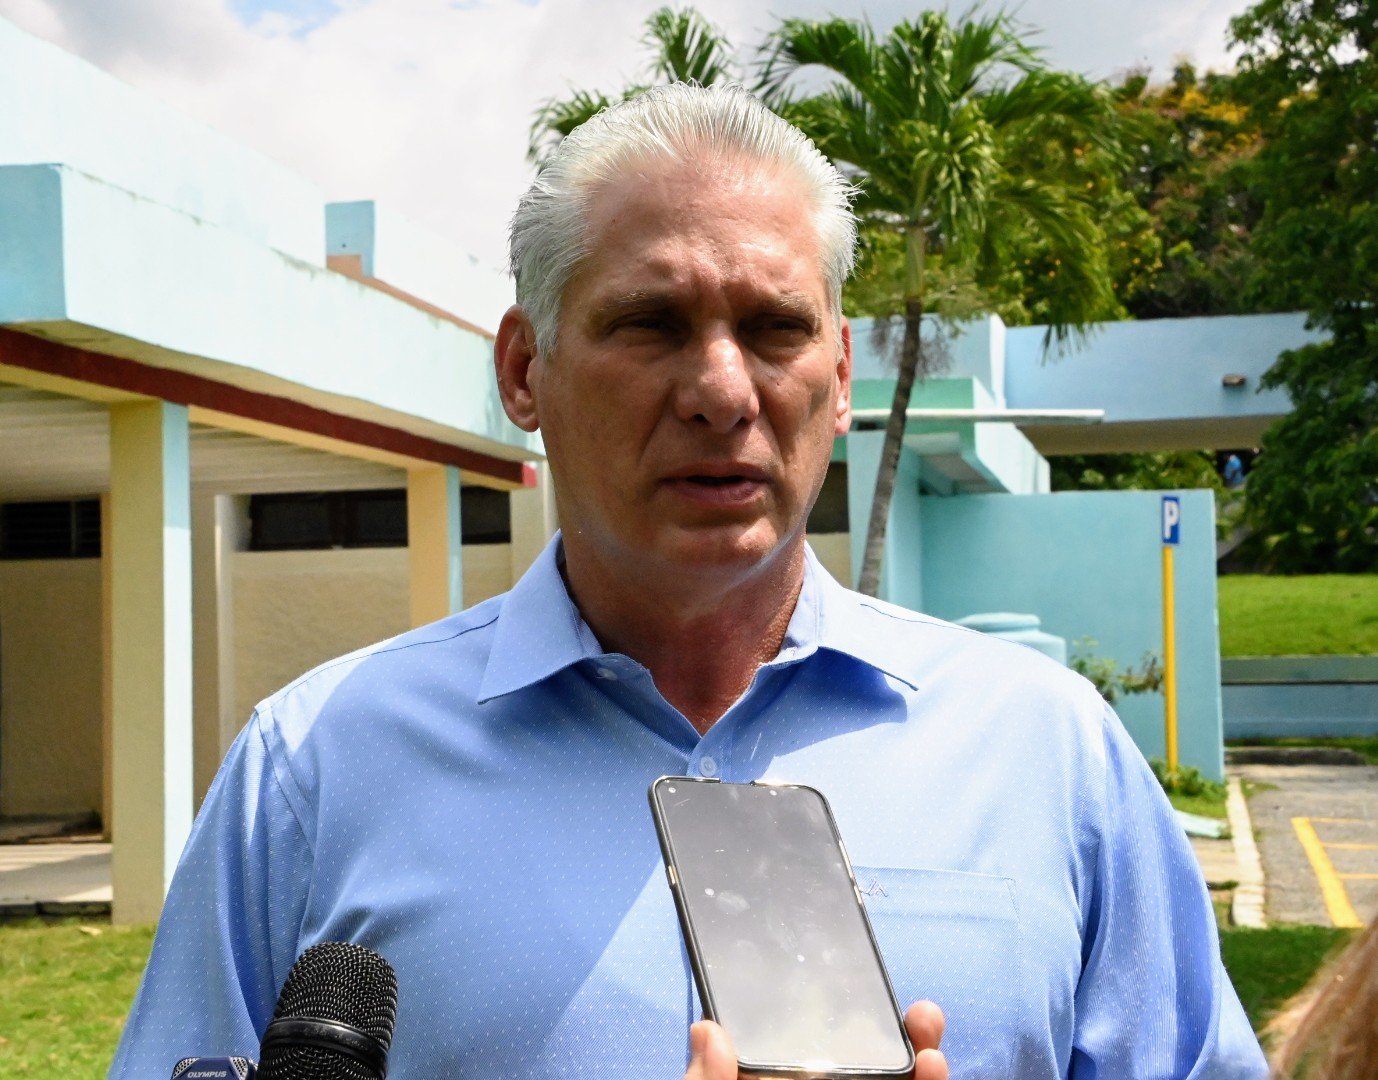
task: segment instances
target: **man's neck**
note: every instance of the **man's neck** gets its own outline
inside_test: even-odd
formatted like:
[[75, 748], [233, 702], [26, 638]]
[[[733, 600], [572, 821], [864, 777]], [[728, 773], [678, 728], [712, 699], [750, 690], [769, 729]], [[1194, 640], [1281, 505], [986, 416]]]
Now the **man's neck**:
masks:
[[624, 653], [649, 669], [659, 692], [703, 734], [747, 691], [759, 666], [777, 656], [803, 584], [804, 550], [802, 539], [793, 551], [784, 551], [744, 582], [708, 575], [710, 581], [690, 581], [687, 573], [672, 581], [643, 582], [629, 574], [566, 550], [565, 577], [568, 588], [585, 621], [606, 650]]

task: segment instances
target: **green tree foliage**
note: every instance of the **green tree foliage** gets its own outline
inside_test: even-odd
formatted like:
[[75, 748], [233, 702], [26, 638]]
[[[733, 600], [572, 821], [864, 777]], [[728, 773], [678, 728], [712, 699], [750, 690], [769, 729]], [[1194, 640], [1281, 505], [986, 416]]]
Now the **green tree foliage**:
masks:
[[1249, 170], [1250, 187], [1264, 208], [1251, 242], [1260, 262], [1253, 292], [1264, 302], [1308, 310], [1313, 324], [1332, 335], [1328, 341], [1285, 353], [1264, 379], [1265, 386], [1286, 388], [1295, 409], [1270, 430], [1248, 485], [1248, 510], [1276, 568], [1292, 571], [1378, 571], [1378, 56], [1378, 0], [1263, 0], [1232, 22], [1232, 35], [1241, 49], [1237, 87], [1256, 118], [1265, 141]]
[[663, 6], [648, 17], [641, 41], [651, 57], [644, 71], [645, 81], [625, 88], [613, 97], [600, 91], [572, 90], [568, 98], [550, 98], [538, 108], [530, 133], [528, 158], [539, 163], [564, 137], [589, 118], [617, 101], [634, 97], [652, 85], [681, 81], [708, 85], [721, 82], [748, 82], [746, 69], [738, 63], [732, 43], [718, 28], [693, 8], [675, 9]]
[[[856, 208], [862, 223], [864, 288], [852, 294], [870, 314], [903, 319], [896, 388], [884, 440], [859, 588], [875, 593], [908, 406], [914, 383], [926, 370], [920, 328], [924, 312], [963, 316], [979, 306], [1039, 319], [1059, 338], [1091, 321], [1122, 315], [1112, 284], [1104, 207], [1114, 203], [1120, 166], [1119, 125], [1108, 93], [1076, 75], [1050, 70], [1007, 15], [970, 15], [954, 22], [943, 12], [927, 12], [879, 36], [866, 20], [783, 20], [766, 46], [765, 78], [780, 111], [803, 130], [860, 188]], [[789, 91], [799, 71], [824, 76], [824, 88], [797, 97]], [[1120, 207], [1133, 213], [1133, 201], [1121, 194]]]
[[1247, 293], [1258, 264], [1249, 242], [1262, 208], [1250, 189], [1246, 169], [1261, 145], [1260, 134], [1230, 75], [1198, 74], [1190, 64], [1179, 64], [1166, 86], [1151, 86], [1144, 74], [1131, 75], [1116, 88], [1115, 96], [1126, 126], [1126, 143], [1130, 157], [1126, 184], [1149, 215], [1162, 250], [1161, 259], [1130, 258], [1131, 274], [1118, 283], [1125, 306], [1134, 318], [1176, 317], [1243, 313], [1269, 309]]
[[1056, 491], [1073, 490], [1158, 490], [1208, 488], [1222, 495], [1227, 491], [1216, 469], [1212, 457], [1203, 451], [1160, 451], [1162, 452], [1060, 456], [1050, 459], [1052, 489]]

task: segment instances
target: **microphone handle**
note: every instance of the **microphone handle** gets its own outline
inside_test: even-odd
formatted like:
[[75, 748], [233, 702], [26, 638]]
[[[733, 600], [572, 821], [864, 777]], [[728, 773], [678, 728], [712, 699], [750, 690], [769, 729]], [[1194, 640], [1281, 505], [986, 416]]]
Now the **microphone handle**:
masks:
[[188, 1057], [178, 1062], [174, 1067], [171, 1080], [256, 1080], [258, 1072], [256, 1063], [244, 1057]]

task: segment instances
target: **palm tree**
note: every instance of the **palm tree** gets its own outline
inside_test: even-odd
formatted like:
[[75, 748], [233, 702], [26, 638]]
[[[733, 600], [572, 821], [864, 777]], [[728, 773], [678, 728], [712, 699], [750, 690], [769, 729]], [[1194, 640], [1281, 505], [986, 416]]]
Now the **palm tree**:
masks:
[[647, 71], [650, 82], [625, 88], [616, 99], [599, 91], [573, 90], [569, 99], [550, 98], [540, 106], [533, 121], [528, 148], [528, 158], [538, 163], [567, 135], [585, 121], [617, 100], [626, 100], [644, 91], [649, 85], [682, 81], [707, 85], [720, 82], [744, 82], [744, 71], [735, 60], [733, 47], [723, 33], [693, 8], [676, 9], [661, 7], [647, 19], [641, 41], [653, 56]]
[[[942, 12], [927, 12], [879, 37], [868, 21], [784, 19], [764, 48], [764, 84], [774, 107], [801, 128], [860, 187], [856, 205], [865, 242], [902, 251], [903, 273], [896, 273], [890, 312], [904, 319], [897, 380], [885, 434], [859, 585], [870, 596], [878, 591], [883, 546], [912, 387], [927, 372], [921, 330], [925, 310], [951, 315], [970, 308], [973, 292], [994, 297], [1012, 264], [1046, 266], [1041, 314], [1057, 338], [1118, 312], [1107, 267], [1103, 235], [1090, 194], [1098, 180], [1087, 164], [1117, 159], [1115, 114], [1107, 93], [1077, 76], [1048, 70], [1006, 14], [950, 22]], [[821, 91], [792, 99], [788, 84], [799, 70], [819, 69], [830, 79]]]

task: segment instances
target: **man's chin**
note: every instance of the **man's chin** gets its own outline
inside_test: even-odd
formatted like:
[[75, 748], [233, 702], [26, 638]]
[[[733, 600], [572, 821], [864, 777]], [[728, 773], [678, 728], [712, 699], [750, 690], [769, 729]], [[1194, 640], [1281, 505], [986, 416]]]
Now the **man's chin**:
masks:
[[703, 524], [673, 527], [656, 547], [669, 567], [680, 567], [687, 571], [720, 571], [750, 573], [752, 569], [770, 561], [778, 555], [786, 545], [777, 530], [760, 520], [751, 523]]

